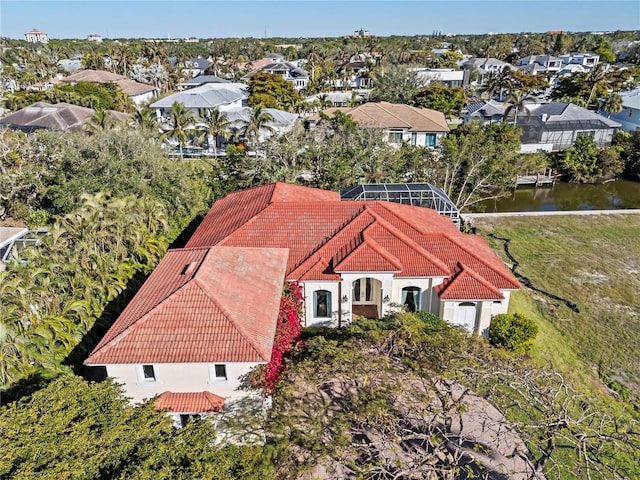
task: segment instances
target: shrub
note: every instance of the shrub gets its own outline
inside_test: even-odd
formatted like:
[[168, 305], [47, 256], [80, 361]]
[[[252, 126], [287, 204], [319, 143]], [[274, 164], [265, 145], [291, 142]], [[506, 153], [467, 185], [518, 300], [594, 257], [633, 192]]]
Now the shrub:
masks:
[[536, 336], [538, 332], [538, 328], [535, 322], [529, 318], [516, 312], [515, 314], [500, 314], [492, 318], [489, 331], [490, 343], [494, 346], [504, 348], [510, 351], [517, 352], [521, 352], [528, 351], [531, 347], [531, 342]]

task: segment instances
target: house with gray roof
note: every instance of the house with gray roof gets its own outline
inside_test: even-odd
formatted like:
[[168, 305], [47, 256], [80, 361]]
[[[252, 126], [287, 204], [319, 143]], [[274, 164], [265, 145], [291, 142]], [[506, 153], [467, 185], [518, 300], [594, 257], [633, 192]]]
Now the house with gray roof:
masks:
[[640, 129], [640, 87], [636, 88], [636, 89], [626, 92], [621, 93], [623, 109], [619, 112], [610, 114], [601, 111], [601, 115], [607, 116], [611, 120], [620, 123], [621, 129], [627, 132], [634, 132]]
[[563, 65], [563, 60], [559, 57], [548, 55], [533, 55], [518, 59], [516, 66], [520, 69], [535, 75], [539, 73], [551, 74], [559, 71]]
[[465, 61], [461, 64], [462, 68], [467, 69], [473, 70], [475, 69], [479, 70], [484, 74], [488, 74], [494, 72], [500, 72], [504, 68], [508, 67], [513, 69], [512, 65], [508, 63], [495, 58], [488, 57], [488, 58], [481, 57], [477, 57]]
[[242, 81], [247, 82], [259, 71], [263, 71], [272, 74], [279, 75], [293, 85], [296, 90], [301, 90], [305, 88], [309, 81], [309, 76], [308, 72], [290, 62], [282, 61], [278, 61], [264, 65], [241, 78]]
[[[523, 131], [521, 138], [521, 153], [540, 151], [550, 152], [564, 150], [572, 146], [580, 135], [588, 135], [593, 137], [599, 147], [610, 146], [615, 130], [621, 127], [620, 123], [568, 102], [551, 102], [542, 104], [531, 103], [526, 105], [530, 115], [525, 111], [520, 111], [515, 122]], [[505, 104], [493, 100], [476, 102], [467, 106], [467, 112], [461, 116], [465, 122], [478, 121], [489, 123], [500, 123], [504, 121]]]
[[[6, 126], [9, 128], [26, 132], [31, 132], [40, 129], [49, 129], [67, 132], [71, 132], [82, 131], [84, 125], [95, 113], [94, 109], [79, 106], [66, 103], [62, 103], [52, 104], [44, 102], [37, 102], [0, 119], [0, 126]], [[120, 112], [110, 111], [111, 117], [117, 121], [125, 121], [129, 118], [128, 114]]]
[[215, 108], [225, 112], [232, 109], [236, 109], [245, 106], [248, 96], [246, 85], [233, 83], [207, 83], [201, 86], [177, 92], [163, 98], [151, 104], [150, 107], [156, 110], [157, 117], [163, 123], [168, 121], [172, 105], [177, 102], [183, 104], [185, 108], [193, 112], [194, 117], [198, 115], [200, 111]]
[[218, 77], [214, 75], [199, 75], [177, 85], [179, 91], [185, 90], [201, 86], [207, 84], [228, 84], [232, 83], [231, 81]]

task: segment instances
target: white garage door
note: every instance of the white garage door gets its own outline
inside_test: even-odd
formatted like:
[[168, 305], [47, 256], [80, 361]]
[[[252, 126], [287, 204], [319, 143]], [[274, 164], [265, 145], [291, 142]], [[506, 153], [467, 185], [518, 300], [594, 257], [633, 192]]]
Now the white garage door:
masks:
[[477, 309], [476, 304], [471, 302], [463, 302], [456, 307], [453, 322], [455, 325], [459, 325], [465, 327], [468, 331], [473, 332], [475, 325]]

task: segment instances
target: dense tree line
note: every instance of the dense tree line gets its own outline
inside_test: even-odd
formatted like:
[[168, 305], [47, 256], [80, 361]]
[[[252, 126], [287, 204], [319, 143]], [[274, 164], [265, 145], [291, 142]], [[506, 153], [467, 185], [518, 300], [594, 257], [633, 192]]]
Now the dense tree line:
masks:
[[43, 132], [28, 135], [6, 131], [1, 132], [2, 140], [0, 204], [2, 216], [14, 222], [25, 221], [36, 227], [47, 227], [48, 231], [37, 246], [23, 250], [0, 276], [0, 391], [32, 377], [48, 376], [67, 369], [81, 358], [95, 341], [96, 329], [101, 332], [118, 313], [124, 295], [137, 284], [135, 278], [149, 272], [165, 252], [169, 244], [199, 212], [204, 212], [211, 200], [210, 186], [206, 178], [207, 168], [188, 163], [175, 163], [165, 158], [155, 144], [134, 130], [126, 132], [113, 130], [100, 132], [92, 136]]

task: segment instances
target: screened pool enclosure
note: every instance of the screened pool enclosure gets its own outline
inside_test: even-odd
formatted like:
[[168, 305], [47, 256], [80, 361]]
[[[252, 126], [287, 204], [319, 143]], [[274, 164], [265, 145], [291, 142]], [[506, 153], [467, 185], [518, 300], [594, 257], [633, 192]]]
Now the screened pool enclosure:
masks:
[[443, 190], [428, 183], [385, 183], [381, 184], [363, 184], [347, 188], [340, 191], [341, 200], [376, 200], [392, 202], [434, 209], [443, 215], [449, 216], [456, 226], [459, 228], [461, 223], [459, 211]]

